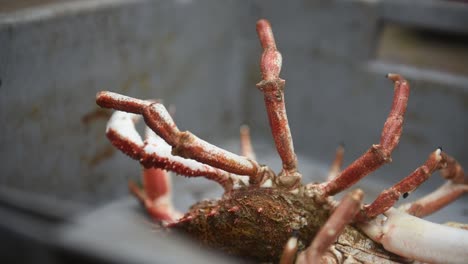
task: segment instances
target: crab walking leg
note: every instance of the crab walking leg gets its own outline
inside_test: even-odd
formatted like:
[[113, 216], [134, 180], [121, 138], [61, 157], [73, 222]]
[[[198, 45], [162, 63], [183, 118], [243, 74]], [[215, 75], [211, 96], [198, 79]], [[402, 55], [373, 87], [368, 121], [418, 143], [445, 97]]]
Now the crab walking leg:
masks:
[[440, 187], [435, 191], [424, 197], [412, 203], [405, 204], [400, 206], [399, 209], [417, 217], [424, 217], [433, 213], [437, 211], [459, 198], [463, 194], [468, 192], [468, 186], [461, 184], [456, 184], [452, 182], [446, 182]]
[[172, 223], [183, 216], [182, 214], [174, 209], [171, 199], [170, 179], [166, 171], [155, 168], [151, 168], [147, 169], [144, 169], [143, 175], [144, 187], [144, 191], [139, 188], [134, 182], [130, 181], [128, 185], [130, 192], [134, 194], [144, 205], [151, 217], [159, 221], [163, 221], [168, 223]]
[[174, 156], [170, 152], [170, 146], [159, 137], [149, 136], [148, 135], [144, 143], [134, 126], [140, 118], [140, 116], [126, 112], [116, 111], [112, 116], [107, 125], [106, 134], [113, 145], [132, 158], [140, 161], [146, 168], [155, 167], [165, 169], [187, 176], [192, 177], [202, 176], [217, 182], [222, 185], [226, 192], [232, 190], [233, 181], [228, 173], [224, 171], [192, 160]]
[[403, 121], [409, 95], [409, 83], [398, 74], [388, 74], [387, 77], [395, 82], [394, 89], [394, 97], [391, 110], [383, 128], [380, 141], [380, 144], [374, 145], [365, 153], [340, 173], [340, 175], [333, 179], [319, 185], [325, 196], [332, 196], [348, 188], [367, 175], [380, 167], [384, 164], [391, 161], [391, 154], [395, 147], [397, 146], [402, 130]]
[[385, 249], [396, 254], [425, 263], [465, 263], [468, 258], [468, 231], [433, 223], [410, 215], [393, 208], [384, 213], [385, 217], [378, 217], [369, 222], [362, 224], [358, 224], [359, 228], [373, 240], [382, 244]]
[[445, 179], [450, 180], [455, 183], [462, 184], [468, 184], [468, 179], [465, 178], [465, 174], [463, 169], [461, 165], [454, 158], [449, 155], [446, 155], [446, 159], [447, 165], [441, 172], [442, 175]]
[[329, 174], [327, 178], [329, 181], [337, 177], [339, 174], [340, 173], [343, 162], [344, 154], [344, 147], [341, 143], [336, 150], [335, 158], [330, 168]]
[[106, 108], [117, 110], [130, 113], [137, 114], [142, 114], [145, 108], [151, 105], [154, 101], [147, 101], [134, 98], [116, 93], [107, 91], [102, 91], [97, 93], [96, 98], [96, 103], [100, 106]]
[[441, 170], [441, 173], [444, 178], [449, 180], [436, 190], [428, 195], [414, 202], [402, 205], [399, 209], [417, 217], [423, 217], [437, 211], [457, 199], [463, 194], [468, 192], [468, 182], [465, 178], [464, 172], [460, 164], [455, 159], [446, 154], [447, 166]]
[[237, 155], [215, 146], [197, 137], [188, 131], [182, 132], [178, 129], [172, 119], [168, 114], [163, 105], [159, 104], [153, 104], [144, 110], [143, 114], [145, 121], [149, 127], [165, 140], [168, 144], [172, 146], [172, 154], [178, 156], [185, 158], [193, 159], [205, 164], [239, 175], [248, 175], [252, 184], [261, 184], [268, 178], [272, 177], [273, 173], [265, 166], [260, 166], [256, 161]]
[[143, 168], [143, 185], [145, 192], [149, 199], [153, 200], [160, 199], [166, 199], [170, 201], [171, 197], [172, 188], [171, 187], [171, 181], [169, 176], [167, 172], [161, 169], [157, 168]]
[[344, 229], [354, 218], [359, 211], [362, 199], [363, 199], [363, 190], [357, 189], [344, 197], [330, 217], [324, 225], [318, 232], [310, 246], [299, 255], [297, 263], [320, 263], [320, 260], [329, 247], [333, 244]]
[[444, 225], [456, 228], [463, 229], [468, 231], [468, 224], [455, 222], [449, 221], [451, 222], [448, 222], [444, 223]]
[[[172, 192], [171, 183], [171, 179], [166, 171], [159, 168], [143, 168], [143, 185], [145, 192], [149, 199], [150, 199], [156, 202], [161, 200], [166, 201], [172, 209], [172, 198], [171, 196]], [[155, 143], [158, 137], [153, 131], [146, 127], [145, 134], [146, 142], [150, 142]]]
[[172, 154], [188, 159], [193, 159], [197, 161], [223, 170], [232, 173], [240, 175], [249, 175], [251, 183], [260, 184], [273, 177], [274, 173], [266, 166], [261, 166], [255, 161], [232, 153], [208, 143], [198, 138], [188, 131], [182, 132], [178, 129], [171, 117], [163, 105], [159, 103], [153, 103], [110, 92], [99, 92], [96, 101], [100, 106], [143, 115], [146, 124], [170, 145], [172, 146]]
[[[149, 137], [146, 142], [140, 162], [146, 167], [157, 167], [173, 171], [179, 174], [191, 177], [198, 176], [202, 176], [206, 178], [217, 182], [222, 185], [226, 192], [233, 189], [233, 184], [237, 181], [236, 177], [224, 171], [196, 161], [191, 159], [188, 159], [177, 156], [173, 156], [171, 153], [171, 146], [166, 143], [162, 138], [155, 136], [157, 137]], [[152, 132], [149, 128], [148, 130]]]
[[298, 239], [296, 234], [292, 234], [294, 235], [289, 239], [284, 248], [280, 259], [279, 264], [293, 264], [296, 256], [296, 253], [298, 249]]
[[279, 184], [287, 188], [294, 189], [300, 185], [301, 175], [297, 170], [297, 158], [294, 151], [293, 142], [286, 113], [284, 93], [284, 89], [285, 81], [279, 77], [282, 64], [282, 57], [277, 49], [270, 23], [266, 19], [262, 19], [257, 22], [257, 31], [261, 45], [263, 49], [263, 53], [261, 57], [260, 66], [263, 80], [257, 84], [257, 88], [261, 90], [264, 94], [264, 99], [270, 126], [276, 147], [282, 161], [282, 170], [279, 175]]
[[442, 153], [442, 151], [439, 147], [437, 150], [431, 153], [425, 163], [408, 176], [390, 188], [382, 192], [371, 204], [364, 206], [362, 217], [369, 219], [374, 217], [386, 211], [394, 205], [403, 194], [404, 199], [409, 193], [413, 191], [423, 183], [436, 171], [446, 166], [445, 153]]
[[254, 151], [252, 146], [249, 127], [246, 125], [242, 125], [240, 129], [241, 152], [243, 156], [244, 156], [252, 160], [256, 160], [255, 152]]
[[[153, 168], [143, 168], [143, 185], [146, 193], [149, 198], [153, 200], [157, 199], [161, 197], [165, 198], [169, 201], [171, 201], [171, 180], [169, 176], [166, 172], [159, 168]], [[150, 143], [157, 144], [158, 136], [150, 129], [147, 126], [145, 129], [145, 142], [146, 144]]]

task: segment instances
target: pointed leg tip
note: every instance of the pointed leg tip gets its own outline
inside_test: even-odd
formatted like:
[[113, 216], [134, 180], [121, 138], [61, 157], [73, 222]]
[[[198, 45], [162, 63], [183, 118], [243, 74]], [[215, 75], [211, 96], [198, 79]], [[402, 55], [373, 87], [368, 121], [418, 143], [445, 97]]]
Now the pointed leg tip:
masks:
[[[437, 161], [440, 162], [442, 161], [444, 164], [446, 161], [446, 154], [443, 154], [443, 151], [441, 147], [439, 147], [433, 152]], [[444, 167], [446, 166], [445, 164]]]
[[441, 154], [443, 151], [444, 150], [440, 147], [438, 147], [435, 151], [435, 152], [437, 156], [441, 155]]
[[[269, 21], [265, 19], [261, 19], [257, 21], [256, 25], [256, 29], [261, 45], [264, 50], [269, 49], [277, 50], [276, 49], [276, 45], [273, 34], [271, 25]], [[276, 58], [280, 61], [282, 59], [280, 58]], [[278, 53], [279, 55], [279, 52], [275, 52]]]
[[267, 27], [271, 27], [270, 23], [267, 19], [261, 18], [263, 19], [259, 19], [256, 24], [257, 28], [262, 27], [260, 28]]
[[106, 91], [101, 91], [96, 94], [96, 102], [99, 106], [103, 107], [104, 102], [105, 104], [105, 99], [107, 96], [108, 92]]
[[387, 78], [395, 82], [399, 81], [400, 82], [404, 81], [403, 77], [399, 74], [392, 73], [388, 73], [386, 76], [386, 78]]
[[361, 189], [357, 189], [355, 190], [351, 193], [351, 197], [354, 201], [361, 202], [363, 198], [364, 194], [364, 193]]
[[103, 95], [107, 92], [105, 91], [99, 91], [96, 95], [96, 99], [100, 98], [101, 96], [102, 98], [102, 94]]
[[241, 134], [248, 134], [250, 130], [249, 126], [247, 124], [243, 124], [240, 126], [240, 130]]
[[[267, 35], [268, 38], [272, 38], [270, 37], [271, 33], [271, 26], [270, 22], [266, 19], [259, 19], [256, 24], [256, 29], [259, 35]], [[263, 42], [262, 39], [261, 42]]]

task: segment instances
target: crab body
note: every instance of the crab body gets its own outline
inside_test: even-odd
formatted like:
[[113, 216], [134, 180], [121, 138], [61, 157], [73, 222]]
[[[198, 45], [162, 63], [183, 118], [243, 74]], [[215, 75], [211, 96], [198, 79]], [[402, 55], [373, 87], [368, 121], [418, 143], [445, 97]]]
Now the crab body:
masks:
[[232, 255], [250, 257], [262, 261], [266, 261], [279, 258], [288, 239], [296, 232], [302, 245], [308, 245], [320, 228], [329, 217], [330, 212], [325, 204], [319, 204], [311, 197], [297, 195], [281, 189], [269, 188], [253, 188], [245, 187], [231, 191], [228, 196], [218, 200], [200, 202], [191, 207], [190, 211], [173, 226], [182, 229], [208, 246], [220, 249]]
[[[180, 230], [208, 247], [224, 251], [230, 255], [263, 262], [278, 261], [290, 236], [297, 236], [299, 250], [305, 249], [311, 242], [319, 230], [331, 215], [331, 206], [328, 201], [309, 195], [298, 195], [283, 189], [273, 188], [261, 188], [243, 187], [233, 191], [219, 200], [207, 200], [199, 202], [192, 206], [183, 217], [168, 227]], [[334, 245], [337, 252], [335, 258], [351, 254], [356, 259], [370, 263], [377, 259], [391, 263], [391, 260], [402, 260], [402, 258], [384, 250], [381, 245], [373, 241], [353, 226], [347, 226]]]
[[[365, 263], [398, 263], [415, 260], [425, 263], [465, 263], [468, 258], [468, 231], [431, 223], [420, 218], [430, 214], [444, 207], [468, 191], [468, 181], [460, 164], [440, 148], [432, 152], [424, 163], [397, 183], [379, 194], [371, 204], [362, 204], [363, 192], [358, 189], [351, 191], [339, 201], [334, 200], [335, 195], [351, 187], [358, 181], [391, 161], [391, 154], [399, 143], [410, 90], [409, 83], [399, 74], [387, 74], [388, 78], [394, 82], [394, 96], [390, 112], [383, 126], [380, 142], [373, 145], [352, 163], [342, 170], [343, 149], [339, 148], [326, 182], [303, 184], [294, 148], [285, 108], [284, 91], [285, 81], [279, 78], [282, 62], [281, 54], [277, 50], [271, 27], [267, 20], [258, 20], [257, 31], [263, 51], [260, 62], [262, 80], [256, 85], [263, 94], [269, 122], [275, 145], [282, 162], [282, 170], [278, 173], [256, 161], [247, 127], [241, 127], [241, 145], [242, 155], [235, 154], [206, 142], [188, 131], [180, 131], [165, 107], [159, 101], [138, 99], [110, 92], [99, 92], [96, 101], [100, 106], [117, 110], [108, 122], [106, 134], [114, 146], [143, 165], [143, 189], [133, 182], [129, 182], [130, 191], [140, 200], [152, 218], [166, 226], [183, 231], [209, 247], [216, 248], [233, 255], [264, 262], [278, 262], [285, 264], [328, 263], [332, 264]], [[172, 205], [169, 171], [189, 177], [204, 177], [219, 184], [225, 190], [222, 199], [202, 201], [193, 205], [186, 214], [181, 214]], [[393, 207], [400, 197], [405, 197], [428, 179], [437, 170], [447, 181], [441, 187], [419, 200], [403, 205], [397, 209]], [[142, 116], [147, 126], [144, 140], [136, 130], [135, 124]]]

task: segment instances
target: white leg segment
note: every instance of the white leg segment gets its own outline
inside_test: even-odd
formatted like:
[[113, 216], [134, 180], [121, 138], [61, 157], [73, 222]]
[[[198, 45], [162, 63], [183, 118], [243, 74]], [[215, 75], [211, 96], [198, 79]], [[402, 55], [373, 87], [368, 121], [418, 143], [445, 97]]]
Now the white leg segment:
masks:
[[410, 215], [393, 208], [384, 213], [385, 217], [378, 217], [368, 223], [360, 224], [359, 228], [374, 240], [382, 244], [386, 250], [405, 257], [423, 262], [432, 263], [447, 263], [460, 264], [467, 263], [468, 259], [468, 231], [437, 224]]

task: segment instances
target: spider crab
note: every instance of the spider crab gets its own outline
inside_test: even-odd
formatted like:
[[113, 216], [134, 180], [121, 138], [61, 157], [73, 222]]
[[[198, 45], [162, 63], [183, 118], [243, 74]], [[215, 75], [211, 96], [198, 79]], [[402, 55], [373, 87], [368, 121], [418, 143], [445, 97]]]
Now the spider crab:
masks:
[[[250, 141], [249, 130], [245, 126], [241, 128], [241, 143], [242, 155], [237, 155], [215, 146], [186, 131], [180, 131], [164, 106], [157, 101], [137, 99], [106, 91], [97, 94], [97, 105], [117, 110], [108, 123], [106, 133], [113, 145], [132, 158], [139, 160], [143, 167], [143, 189], [130, 181], [129, 186], [131, 191], [142, 203], [153, 218], [168, 227], [183, 230], [206, 245], [221, 249], [228, 253], [264, 262], [269, 261], [284, 263], [395, 263], [415, 261], [433, 263], [465, 263], [468, 259], [468, 232], [463, 224], [457, 228], [431, 223], [420, 218], [438, 210], [456, 199], [468, 190], [463, 170], [459, 163], [440, 148], [436, 149], [420, 167], [396, 184], [384, 191], [370, 204], [362, 204], [363, 192], [358, 189], [351, 192], [338, 202], [334, 200], [333, 196], [347, 189], [364, 177], [390, 161], [392, 152], [399, 142], [409, 94], [409, 83], [399, 74], [387, 74], [388, 78], [394, 82], [394, 98], [390, 113], [384, 125], [379, 144], [372, 145], [366, 152], [346, 168], [341, 170], [343, 148], [338, 149], [327, 182], [302, 184], [286, 114], [284, 96], [285, 81], [279, 78], [282, 62], [281, 54], [277, 50], [271, 27], [267, 20], [262, 19], [257, 22], [257, 31], [263, 51], [260, 63], [262, 81], [256, 85], [263, 94], [274, 142], [282, 162], [282, 170], [277, 174], [268, 167], [257, 162]], [[197, 202], [185, 215], [180, 213], [172, 206], [170, 180], [167, 170], [189, 177], [205, 177], [220, 184], [225, 190], [221, 199]], [[447, 182], [438, 189], [421, 199], [397, 208], [392, 207], [401, 196], [405, 197], [430, 177], [432, 173], [439, 170]], [[142, 116], [147, 126], [145, 140], [141, 138], [133, 125]]]

